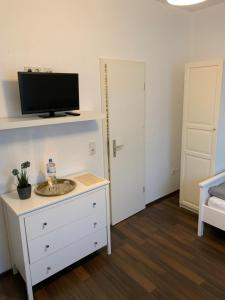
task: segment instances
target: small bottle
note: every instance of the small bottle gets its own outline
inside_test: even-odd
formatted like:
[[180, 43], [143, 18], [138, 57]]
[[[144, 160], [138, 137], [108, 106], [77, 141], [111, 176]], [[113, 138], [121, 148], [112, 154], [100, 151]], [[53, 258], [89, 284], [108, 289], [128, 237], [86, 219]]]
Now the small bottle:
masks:
[[48, 182], [49, 186], [53, 187], [56, 183], [56, 164], [52, 161], [54, 160], [50, 159], [49, 160], [47, 164], [47, 170]]

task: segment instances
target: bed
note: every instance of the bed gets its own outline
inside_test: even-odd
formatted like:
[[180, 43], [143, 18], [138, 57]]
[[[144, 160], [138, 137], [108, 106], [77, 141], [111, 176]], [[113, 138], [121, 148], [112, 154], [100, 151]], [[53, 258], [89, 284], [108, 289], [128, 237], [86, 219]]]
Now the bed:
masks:
[[221, 199], [217, 197], [211, 197], [209, 193], [209, 189], [213, 187], [221, 184], [225, 182], [225, 172], [222, 173], [217, 175], [204, 181], [199, 184], [200, 190], [199, 210], [198, 229], [198, 236], [203, 236], [204, 228], [204, 223], [207, 223], [220, 229], [225, 230], [225, 200]]

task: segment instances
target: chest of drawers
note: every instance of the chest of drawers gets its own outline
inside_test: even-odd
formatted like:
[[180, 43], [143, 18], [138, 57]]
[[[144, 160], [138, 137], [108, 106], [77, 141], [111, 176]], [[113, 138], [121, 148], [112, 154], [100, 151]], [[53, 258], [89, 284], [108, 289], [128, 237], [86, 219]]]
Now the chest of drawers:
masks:
[[27, 200], [19, 200], [15, 192], [8, 194], [2, 195], [9, 238], [10, 250], [12, 265], [14, 272], [18, 270], [26, 282], [28, 299], [33, 300], [33, 295], [32, 286], [38, 283], [75, 262], [101, 248], [107, 245], [108, 253], [111, 254], [110, 231], [110, 223], [108, 191], [108, 181], [103, 179], [96, 184], [86, 186], [77, 180], [75, 175], [68, 178], [76, 181], [77, 185], [76, 189], [72, 192], [66, 195], [52, 198], [44, 198], [33, 193], [31, 198]]

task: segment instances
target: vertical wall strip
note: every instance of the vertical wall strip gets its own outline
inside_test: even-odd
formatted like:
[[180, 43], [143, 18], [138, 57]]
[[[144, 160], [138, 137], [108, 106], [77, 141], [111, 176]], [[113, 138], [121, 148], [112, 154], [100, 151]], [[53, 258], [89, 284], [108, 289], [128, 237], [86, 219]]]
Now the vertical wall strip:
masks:
[[105, 101], [106, 119], [106, 124], [107, 142], [107, 148], [108, 166], [108, 175], [110, 181], [110, 144], [109, 137], [110, 139], [109, 124], [109, 103], [108, 86], [108, 68], [107, 64], [104, 64], [104, 83]]

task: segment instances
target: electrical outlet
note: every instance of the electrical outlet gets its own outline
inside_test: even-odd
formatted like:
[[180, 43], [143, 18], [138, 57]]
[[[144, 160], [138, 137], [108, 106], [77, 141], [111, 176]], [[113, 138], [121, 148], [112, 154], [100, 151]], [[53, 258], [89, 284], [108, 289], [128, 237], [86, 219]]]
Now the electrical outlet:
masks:
[[175, 169], [171, 169], [171, 175], [175, 175]]
[[96, 154], [96, 143], [92, 141], [90, 142], [89, 143], [89, 155], [91, 156]]
[[179, 171], [179, 169], [172, 168], [171, 171], [171, 175], [176, 175]]

